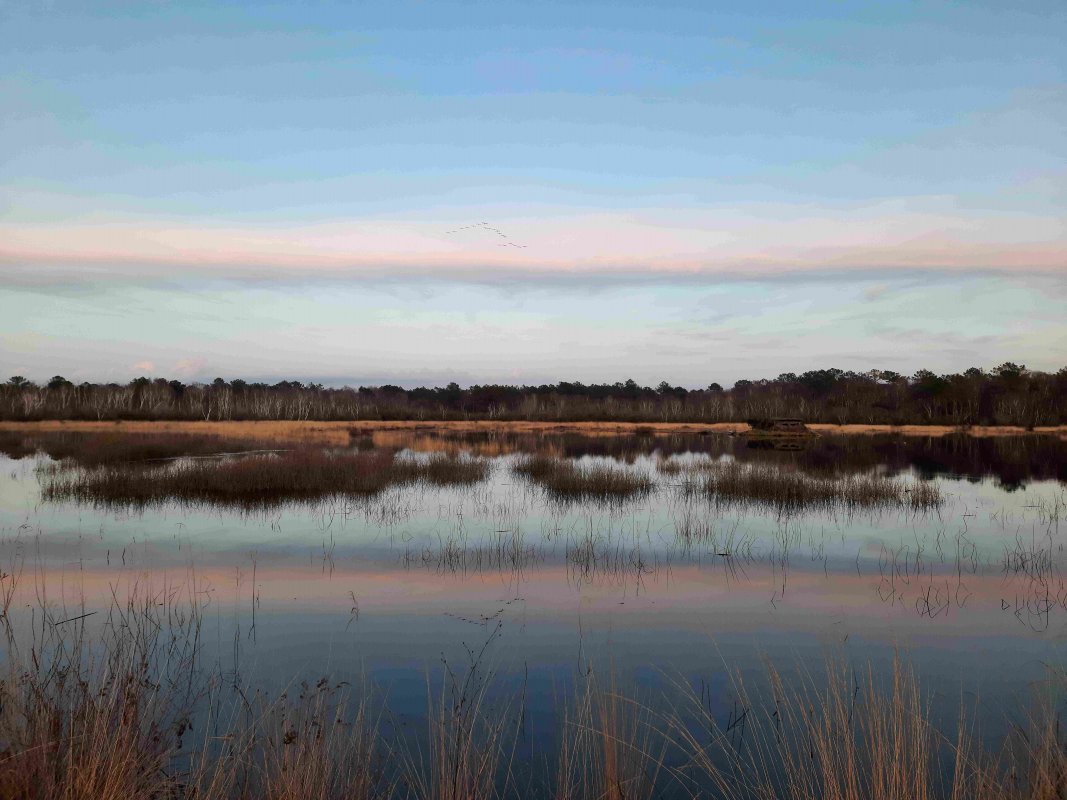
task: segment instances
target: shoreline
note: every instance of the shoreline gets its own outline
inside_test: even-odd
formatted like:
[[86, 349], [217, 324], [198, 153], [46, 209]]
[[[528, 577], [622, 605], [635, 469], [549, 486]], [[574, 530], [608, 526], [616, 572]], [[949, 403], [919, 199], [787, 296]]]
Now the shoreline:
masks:
[[[308, 439], [335, 442], [382, 431], [477, 433], [578, 433], [598, 436], [631, 435], [637, 432], [663, 435], [678, 434], [741, 434], [750, 431], [750, 426], [743, 422], [697, 423], [500, 421], [492, 420], [312, 421], [272, 420], [227, 421], [169, 420], [148, 421], [136, 420], [97, 421], [77, 420], [40, 420], [36, 421], [0, 421], [0, 432], [50, 433], [61, 432], [161, 433], [215, 435], [254, 439]], [[993, 438], [1013, 436], [1052, 436], [1067, 440], [1067, 426], [1038, 426], [1031, 430], [1018, 426], [974, 426], [965, 428], [945, 425], [882, 425], [810, 423], [807, 428], [818, 435], [872, 435], [887, 434], [911, 437], [941, 437], [954, 434], [978, 438]]]

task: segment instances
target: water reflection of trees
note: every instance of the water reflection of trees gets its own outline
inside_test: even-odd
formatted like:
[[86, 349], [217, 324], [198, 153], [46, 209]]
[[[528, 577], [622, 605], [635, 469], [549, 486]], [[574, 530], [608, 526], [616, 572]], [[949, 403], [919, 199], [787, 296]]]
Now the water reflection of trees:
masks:
[[[892, 475], [915, 469], [923, 478], [958, 477], [976, 481], [992, 477], [1002, 489], [1013, 491], [1034, 480], [1056, 480], [1067, 483], [1067, 441], [1053, 436], [1031, 435], [982, 438], [959, 434], [931, 437], [888, 435], [828, 435], [806, 440], [791, 440], [785, 448], [780, 442], [748, 440], [744, 437], [709, 433], [659, 434], [639, 429], [636, 435], [591, 435], [573, 432], [547, 433], [420, 431], [413, 433], [388, 432], [388, 447], [406, 446], [414, 450], [469, 450], [479, 455], [492, 456], [513, 453], [535, 453], [569, 458], [604, 457], [631, 463], [640, 456], [698, 454], [714, 459], [728, 456], [744, 462], [776, 463], [819, 474], [839, 474], [880, 469]], [[183, 434], [74, 433], [42, 433], [0, 432], [0, 453], [16, 460], [41, 452], [55, 459], [72, 458], [82, 463], [102, 463], [194, 455], [280, 446], [275, 442], [258, 445], [252, 441]], [[380, 436], [353, 439], [353, 449], [370, 449]]]
[[1056, 480], [1067, 483], [1067, 442], [1057, 437], [1034, 435], [980, 438], [964, 434], [929, 437], [886, 435], [822, 436], [801, 442], [791, 441], [786, 449], [774, 442], [749, 440], [744, 437], [715, 434], [682, 434], [664, 435], [640, 432], [636, 435], [589, 435], [577, 433], [524, 434], [505, 432], [456, 433], [452, 432], [419, 433], [420, 445], [412, 436], [411, 447], [466, 447], [483, 454], [518, 453], [543, 453], [572, 458], [588, 456], [614, 458], [628, 463], [641, 456], [694, 453], [713, 458], [729, 456], [741, 461], [779, 463], [811, 472], [836, 474], [881, 469], [893, 475], [914, 469], [924, 478], [957, 477], [975, 481], [993, 477], [1001, 488], [1012, 491], [1033, 480]]

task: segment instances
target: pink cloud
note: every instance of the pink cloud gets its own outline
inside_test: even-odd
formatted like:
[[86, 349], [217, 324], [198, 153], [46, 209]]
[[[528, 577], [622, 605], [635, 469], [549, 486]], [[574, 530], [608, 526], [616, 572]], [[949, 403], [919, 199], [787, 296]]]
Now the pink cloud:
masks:
[[145, 360], [139, 361], [131, 365], [130, 369], [133, 371], [137, 371], [151, 373], [155, 373], [155, 366], [152, 361]]
[[853, 208], [775, 205], [701, 209], [639, 209], [625, 213], [560, 212], [549, 216], [491, 219], [484, 210], [471, 212], [469, 220], [413, 221], [360, 220], [284, 227], [191, 225], [180, 226], [124, 221], [87, 225], [0, 225], [0, 274], [13, 277], [130, 278], [204, 277], [262, 279], [313, 277], [372, 277], [435, 276], [454, 279], [482, 279], [500, 274], [518, 277], [768, 274], [906, 268], [944, 271], [996, 271], [1051, 272], [1067, 270], [1067, 219], [1060, 217], [957, 210], [951, 198], [915, 198]]

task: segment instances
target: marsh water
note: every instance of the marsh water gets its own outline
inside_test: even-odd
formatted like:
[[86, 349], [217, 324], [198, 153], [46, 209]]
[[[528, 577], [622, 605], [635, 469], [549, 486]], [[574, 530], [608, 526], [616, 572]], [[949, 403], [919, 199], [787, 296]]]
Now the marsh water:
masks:
[[[952, 715], [966, 697], [994, 736], [1050, 669], [1067, 664], [1067, 586], [1064, 582], [1067, 442], [1051, 437], [822, 437], [785, 444], [718, 435], [461, 434], [429, 430], [353, 433], [349, 444], [322, 446], [365, 453], [384, 449], [415, 462], [437, 453], [488, 460], [485, 479], [452, 486], [417, 480], [357, 496], [333, 495], [245, 507], [177, 499], [146, 503], [46, 499], [42, 487], [48, 465], [99, 452], [100, 435], [5, 434], [0, 451], [0, 563], [6, 576], [21, 575], [20, 593], [8, 616], [29, 619], [43, 603], [65, 618], [91, 614], [134, 586], [190, 587], [204, 610], [202, 659], [226, 674], [272, 690], [321, 677], [379, 686], [394, 719], [418, 721], [445, 669], [479, 656], [494, 672], [500, 694], [522, 692], [526, 735], [552, 730], [557, 700], [593, 669], [649, 699], [678, 682], [706, 691], [717, 715], [733, 714], [730, 687], [738, 674], [757, 676], [772, 662], [787, 673], [819, 668], [830, 657], [883, 670], [904, 653], [931, 694], [932, 712]], [[679, 486], [687, 466], [732, 461], [819, 476], [880, 475], [912, 486], [931, 480], [941, 492], [940, 506], [833, 504], [786, 510], [771, 503], [724, 502]], [[649, 476], [654, 489], [630, 497], [569, 499], [553, 495], [512, 468], [532, 453]], [[220, 445], [178, 436], [161, 459], [215, 457]], [[285, 449], [283, 444], [251, 444], [246, 449]]]

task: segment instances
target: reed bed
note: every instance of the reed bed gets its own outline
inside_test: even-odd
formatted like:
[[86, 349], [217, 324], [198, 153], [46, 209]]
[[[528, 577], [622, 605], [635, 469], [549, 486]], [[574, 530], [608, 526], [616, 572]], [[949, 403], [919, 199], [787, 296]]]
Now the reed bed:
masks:
[[452, 454], [442, 452], [435, 453], [426, 461], [418, 464], [418, 477], [430, 484], [438, 486], [447, 486], [468, 485], [482, 482], [489, 476], [490, 464], [486, 458], [466, 458]]
[[585, 501], [604, 502], [620, 501], [648, 495], [655, 485], [651, 477], [634, 471], [596, 464], [588, 465], [578, 464], [570, 460], [539, 456], [531, 456], [523, 459], [513, 466], [514, 472], [540, 486], [555, 500], [575, 502]]
[[935, 483], [924, 481], [909, 482], [877, 475], [857, 474], [830, 476], [817, 475], [767, 464], [747, 464], [734, 461], [702, 462], [689, 471], [686, 489], [702, 491], [717, 502], [728, 504], [750, 502], [770, 507], [779, 512], [796, 512], [814, 508], [869, 508], [906, 507], [918, 511], [934, 510], [943, 503], [942, 494]]
[[208, 504], [245, 509], [265, 508], [293, 502], [309, 502], [332, 496], [369, 497], [392, 487], [422, 480], [438, 486], [468, 485], [482, 481], [488, 473], [488, 462], [441, 455], [424, 462], [397, 458], [393, 451], [332, 451], [313, 448], [302, 448], [275, 453], [263, 453], [207, 459], [187, 458], [161, 463], [110, 463], [92, 467], [81, 467], [64, 462], [43, 465], [39, 470], [43, 499], [55, 501], [70, 500], [93, 504], [141, 507], [175, 501], [191, 505]]

